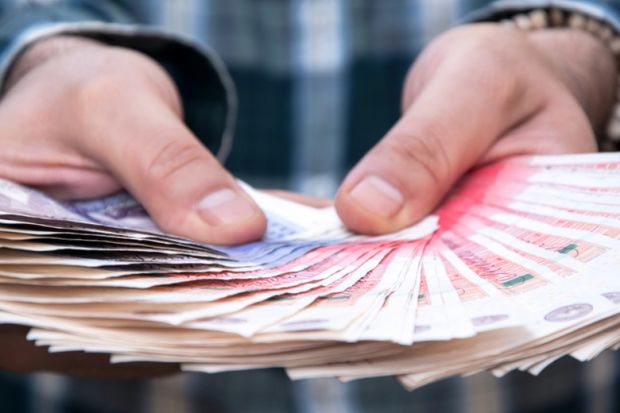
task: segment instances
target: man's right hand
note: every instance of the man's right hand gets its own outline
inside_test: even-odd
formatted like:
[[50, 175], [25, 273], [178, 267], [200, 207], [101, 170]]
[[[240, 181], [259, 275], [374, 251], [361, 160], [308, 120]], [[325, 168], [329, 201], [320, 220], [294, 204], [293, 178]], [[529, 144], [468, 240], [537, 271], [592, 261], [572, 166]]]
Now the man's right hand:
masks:
[[108, 46], [84, 38], [59, 36], [39, 41], [31, 47], [18, 59], [9, 76], [5, 94], [0, 102], [0, 178], [36, 187], [56, 197], [67, 199], [84, 199], [104, 196], [124, 187], [140, 201], [162, 230], [206, 243], [235, 244], [255, 240], [264, 233], [266, 222], [263, 213], [208, 150], [204, 148], [182, 121], [182, 106], [173, 81], [159, 64], [144, 54], [127, 49]]

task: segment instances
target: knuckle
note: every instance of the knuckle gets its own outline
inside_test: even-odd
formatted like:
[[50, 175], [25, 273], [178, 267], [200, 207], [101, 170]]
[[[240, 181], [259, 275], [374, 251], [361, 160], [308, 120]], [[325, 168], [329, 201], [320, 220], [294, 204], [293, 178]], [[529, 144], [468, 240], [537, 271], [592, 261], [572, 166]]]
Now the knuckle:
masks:
[[[471, 79], [478, 87], [480, 92], [488, 101], [490, 105], [496, 105], [507, 109], [512, 108], [523, 96], [527, 89], [522, 72], [523, 63], [520, 54], [513, 49], [508, 49], [504, 46], [510, 40], [502, 39], [506, 34], [492, 36], [486, 32], [471, 39], [469, 43], [465, 45], [462, 52], [467, 56], [466, 65]], [[507, 35], [513, 37], [522, 37], [521, 33]], [[523, 39], [513, 39], [512, 42], [521, 42]]]
[[132, 86], [124, 74], [116, 72], [108, 72], [110, 73], [91, 75], [77, 81], [68, 90], [68, 98], [72, 105], [72, 110], [75, 115], [75, 119], [80, 123], [82, 130], [97, 130], [109, 127], [105, 122], [117, 118], [118, 114], [122, 107], [121, 104], [129, 105], [131, 96], [127, 95], [131, 90], [135, 90], [135, 85]]
[[163, 213], [157, 215], [155, 219], [159, 228], [166, 232], [170, 233], [174, 233], [180, 235], [186, 235], [178, 233], [186, 227], [187, 215], [186, 211], [180, 211], [174, 208], [169, 208]]
[[442, 143], [438, 137], [438, 133], [428, 128], [420, 133], [399, 133], [392, 136], [386, 140], [383, 150], [387, 152], [388, 158], [401, 158], [407, 171], [416, 173], [420, 173], [427, 177], [433, 187], [441, 188], [451, 181], [453, 169]]
[[155, 151], [154, 155], [147, 161], [145, 169], [147, 176], [152, 180], [159, 182], [167, 182], [175, 179], [175, 176], [189, 166], [206, 161], [204, 150], [198, 142], [185, 142], [174, 140], [167, 143]]
[[403, 90], [400, 103], [401, 112], [405, 112], [407, 108], [411, 106], [416, 96], [418, 95], [427, 76], [424, 75], [424, 67], [427, 66], [418, 62], [411, 65], [408, 70], [403, 85]]
[[[456, 75], [471, 85], [476, 85], [476, 93], [483, 97], [489, 104], [502, 110], [514, 108], [515, 104], [519, 102], [528, 91], [526, 80], [532, 69], [532, 58], [533, 52], [525, 34], [509, 28], [481, 24], [469, 26], [465, 26], [452, 30], [438, 40], [441, 57], [444, 64], [440, 67], [436, 64], [437, 72], [452, 76]], [[530, 68], [524, 65], [524, 61], [530, 62]]]
[[494, 57], [487, 60], [489, 64], [478, 72], [478, 82], [481, 92], [490, 105], [494, 105], [500, 108], [501, 111], [514, 109], [523, 98], [525, 90], [519, 77], [513, 71], [507, 70], [508, 66], [503, 63], [496, 61], [502, 57]]
[[111, 71], [107, 73], [94, 75], [80, 80], [73, 89], [74, 96], [78, 104], [82, 107], [88, 107], [92, 108], [94, 105], [98, 106], [118, 96], [123, 94], [127, 91], [129, 86], [125, 76], [121, 73]]

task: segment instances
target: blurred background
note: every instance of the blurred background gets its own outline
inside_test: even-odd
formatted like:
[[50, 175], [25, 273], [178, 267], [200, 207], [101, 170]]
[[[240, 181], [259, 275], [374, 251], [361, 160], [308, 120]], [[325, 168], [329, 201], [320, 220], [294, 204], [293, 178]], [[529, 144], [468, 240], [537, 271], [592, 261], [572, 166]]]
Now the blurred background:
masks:
[[[226, 164], [233, 173], [257, 187], [284, 188], [330, 198], [346, 172], [398, 119], [402, 81], [415, 57], [426, 44], [471, 11], [490, 2], [469, 0], [387, 0], [231, 0], [41, 1], [0, 1], [1, 12], [36, 3], [65, 9], [86, 10], [99, 19], [131, 21], [154, 25], [188, 36], [215, 49], [227, 65], [236, 84], [239, 101], [239, 114], [235, 134], [235, 143]], [[583, 364], [564, 358], [535, 378], [516, 371], [499, 380], [486, 373], [450, 379], [407, 393], [394, 378], [372, 379], [343, 384], [333, 380], [290, 381], [281, 369], [215, 374], [186, 374], [151, 380], [100, 380], [74, 379], [52, 374], [0, 374], [0, 412], [66, 413], [91, 412], [321, 412], [478, 412], [620, 412], [620, 356], [608, 351], [590, 363]]]
[[439, 413], [582, 413], [615, 413], [620, 411], [620, 390], [619, 356], [607, 351], [591, 362], [582, 364], [572, 359], [565, 358], [550, 366], [538, 378], [516, 371], [498, 379], [485, 372], [465, 378], [451, 378], [407, 393], [394, 378], [369, 379], [343, 384], [334, 379], [321, 379], [290, 381], [282, 370], [276, 369], [216, 374], [212, 375], [192, 373], [150, 380], [111, 380], [73, 379], [51, 374], [20, 375], [7, 373], [0, 373], [0, 412], [81, 413], [117, 412], [122, 413], [203, 413], [256, 412], [274, 413], [285, 412], [314, 413], [402, 413], [428, 412]]

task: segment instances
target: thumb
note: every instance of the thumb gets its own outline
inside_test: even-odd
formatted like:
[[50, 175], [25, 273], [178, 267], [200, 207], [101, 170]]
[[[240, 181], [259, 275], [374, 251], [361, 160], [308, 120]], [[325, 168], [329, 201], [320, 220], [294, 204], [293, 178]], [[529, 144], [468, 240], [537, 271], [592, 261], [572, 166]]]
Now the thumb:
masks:
[[94, 142], [91, 155], [106, 167], [143, 205], [162, 230], [202, 242], [220, 244], [237, 244], [255, 240], [263, 235], [266, 224], [264, 215], [252, 199], [239, 187], [234, 179], [200, 143], [180, 120], [178, 115], [156, 99], [135, 97], [130, 109], [123, 113], [114, 110], [113, 116], [102, 116], [97, 119], [114, 119], [114, 121], [98, 126], [94, 122], [89, 125], [90, 142]]
[[481, 77], [479, 87], [475, 87], [476, 81], [473, 72], [447, 65], [447, 70], [439, 70], [396, 124], [386, 135], [354, 168], [345, 179], [337, 194], [335, 203], [337, 211], [346, 226], [355, 231], [370, 234], [380, 234], [397, 230], [413, 224], [433, 209], [457, 179], [479, 159], [502, 133], [537, 110], [539, 103], [531, 94], [523, 93], [514, 81], [490, 77]]

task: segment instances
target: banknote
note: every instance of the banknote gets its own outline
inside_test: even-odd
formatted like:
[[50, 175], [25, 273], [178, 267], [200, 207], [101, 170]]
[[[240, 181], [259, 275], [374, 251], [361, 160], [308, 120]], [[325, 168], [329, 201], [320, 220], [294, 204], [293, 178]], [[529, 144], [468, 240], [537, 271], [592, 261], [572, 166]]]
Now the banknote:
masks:
[[130, 194], [122, 192], [100, 199], [76, 202], [61, 202], [31, 188], [0, 180], [0, 322], [30, 326], [29, 339], [56, 352], [81, 351], [108, 353], [112, 362], [152, 361], [182, 364], [184, 370], [212, 373], [253, 368], [284, 367], [291, 378], [334, 377], [344, 380], [393, 375], [410, 389], [450, 376], [487, 370], [500, 377], [515, 368], [537, 374], [560, 357], [571, 356], [584, 362], [620, 344], [620, 279], [615, 272], [620, 262], [620, 153], [516, 157], [475, 168], [463, 177], [430, 216], [396, 233], [370, 237], [352, 233], [342, 225], [334, 208], [312, 208], [241, 185], [267, 214], [267, 234], [259, 241], [232, 247], [202, 244], [162, 232]]

